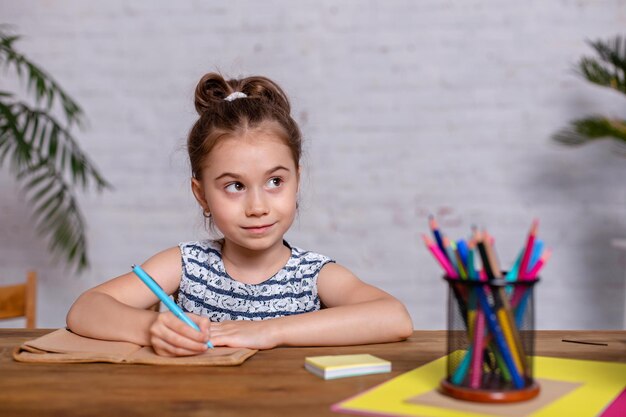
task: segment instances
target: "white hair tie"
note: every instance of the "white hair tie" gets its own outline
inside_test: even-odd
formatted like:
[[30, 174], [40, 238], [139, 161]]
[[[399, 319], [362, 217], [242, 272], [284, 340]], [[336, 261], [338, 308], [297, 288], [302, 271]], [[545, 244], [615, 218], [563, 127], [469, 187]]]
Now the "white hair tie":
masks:
[[246, 98], [247, 96], [245, 93], [241, 92], [237, 91], [239, 92], [234, 92], [224, 98], [225, 101], [229, 101], [230, 102], [237, 99], [242, 98]]

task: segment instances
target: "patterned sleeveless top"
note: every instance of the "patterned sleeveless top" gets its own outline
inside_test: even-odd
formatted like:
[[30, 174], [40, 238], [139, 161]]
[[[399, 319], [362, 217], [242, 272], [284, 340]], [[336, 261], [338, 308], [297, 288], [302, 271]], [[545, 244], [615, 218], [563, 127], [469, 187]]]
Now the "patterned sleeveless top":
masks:
[[293, 247], [284, 242], [291, 250], [291, 256], [283, 268], [270, 278], [258, 284], [247, 284], [237, 281], [229, 276], [225, 269], [221, 254], [222, 243], [218, 240], [205, 240], [196, 242], [188, 242], [179, 244], [182, 256], [182, 275], [177, 299], [177, 303], [184, 311], [208, 317], [211, 321], [240, 320], [262, 320], [319, 310], [321, 305], [317, 290], [317, 277], [322, 267], [333, 260], [325, 256]]

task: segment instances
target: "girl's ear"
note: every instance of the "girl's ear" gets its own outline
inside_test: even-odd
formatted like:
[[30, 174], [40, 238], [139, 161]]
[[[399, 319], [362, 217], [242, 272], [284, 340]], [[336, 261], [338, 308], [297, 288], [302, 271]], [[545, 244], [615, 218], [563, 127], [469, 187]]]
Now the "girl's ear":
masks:
[[191, 188], [194, 195], [196, 199], [202, 208], [204, 212], [210, 212], [203, 188], [201, 182], [195, 178], [191, 178]]
[[296, 192], [299, 192], [302, 169], [302, 166], [300, 165], [299, 164], [296, 171], [297, 181], [297, 188]]

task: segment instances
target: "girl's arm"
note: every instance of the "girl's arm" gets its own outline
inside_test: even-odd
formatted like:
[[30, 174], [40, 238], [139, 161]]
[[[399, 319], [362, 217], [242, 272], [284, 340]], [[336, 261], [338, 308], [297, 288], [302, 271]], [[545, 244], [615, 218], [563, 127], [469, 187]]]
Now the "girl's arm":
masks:
[[[197, 316], [190, 316], [203, 329], [202, 333], [195, 331], [170, 313], [158, 313], [147, 309], [159, 300], [132, 271], [91, 289], [82, 294], [71, 307], [66, 318], [67, 325], [73, 332], [85, 336], [105, 340], [126, 341], [145, 346], [153, 345], [158, 353], [165, 355], [187, 355], [206, 350], [205, 344], [208, 339], [208, 318], [201, 319]], [[182, 271], [180, 249], [175, 247], [157, 254], [141, 265], [168, 294], [174, 293], [178, 288]]]
[[383, 291], [361, 281], [348, 270], [340, 265], [331, 263], [324, 266], [320, 272], [317, 283], [320, 299], [327, 308], [318, 311], [258, 322], [237, 321], [217, 323], [211, 323], [211, 341], [218, 345], [241, 346], [264, 349], [281, 345], [300, 346], [314, 346], [347, 345], [399, 341], [411, 336], [413, 330], [412, 321], [405, 307], [400, 301]]

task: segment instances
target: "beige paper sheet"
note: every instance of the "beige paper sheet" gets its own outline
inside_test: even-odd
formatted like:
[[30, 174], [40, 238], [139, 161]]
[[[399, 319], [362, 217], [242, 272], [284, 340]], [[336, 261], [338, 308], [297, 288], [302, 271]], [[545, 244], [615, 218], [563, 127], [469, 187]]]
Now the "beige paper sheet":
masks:
[[546, 379], [536, 379], [540, 386], [540, 392], [537, 397], [530, 400], [516, 403], [489, 404], [459, 400], [450, 397], [441, 393], [436, 389], [414, 397], [409, 398], [407, 402], [415, 404], [486, 415], [492, 415], [495, 417], [525, 417], [530, 415], [563, 396], [571, 393], [584, 384], [579, 383]]
[[38, 363], [82, 363], [97, 362], [164, 365], [226, 366], [239, 365], [258, 351], [244, 348], [216, 347], [199, 355], [183, 357], [166, 357], [156, 354], [151, 347], [143, 347], [132, 343], [98, 340], [77, 335], [66, 329], [59, 329], [39, 338], [26, 342], [14, 350], [13, 356], [16, 361]]

